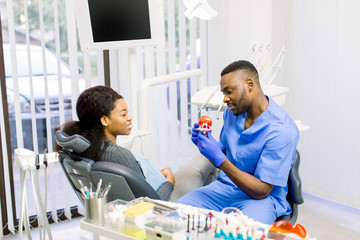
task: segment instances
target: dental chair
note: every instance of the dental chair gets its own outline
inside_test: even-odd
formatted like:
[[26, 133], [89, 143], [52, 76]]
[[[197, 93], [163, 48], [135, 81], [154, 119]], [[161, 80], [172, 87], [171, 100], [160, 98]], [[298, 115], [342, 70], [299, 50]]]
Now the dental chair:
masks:
[[295, 222], [296, 223], [298, 215], [298, 205], [302, 204], [304, 202], [302, 192], [301, 184], [301, 180], [299, 175], [300, 155], [298, 150], [296, 150], [296, 152], [294, 162], [291, 170], [290, 171], [288, 181], [288, 189], [287, 200], [289, 203], [292, 209], [292, 213], [290, 215], [286, 215], [278, 217], [276, 221], [283, 220], [289, 221], [294, 227]]
[[107, 196], [107, 202], [117, 199], [128, 201], [141, 197], [148, 197], [154, 199], [159, 199], [159, 196], [146, 180], [140, 177], [132, 170], [122, 165], [110, 162], [100, 161], [96, 162], [93, 160], [85, 158], [79, 155], [89, 148], [90, 142], [82, 136], [77, 134], [71, 136], [60, 130], [55, 133], [55, 139], [57, 143], [63, 149], [58, 152], [59, 161], [69, 182], [83, 206], [85, 205], [85, 201], [81, 192], [80, 189], [85, 186], [89, 187], [91, 183], [94, 192], [100, 179], [102, 179], [102, 188], [107, 184], [111, 183], [111, 188]]

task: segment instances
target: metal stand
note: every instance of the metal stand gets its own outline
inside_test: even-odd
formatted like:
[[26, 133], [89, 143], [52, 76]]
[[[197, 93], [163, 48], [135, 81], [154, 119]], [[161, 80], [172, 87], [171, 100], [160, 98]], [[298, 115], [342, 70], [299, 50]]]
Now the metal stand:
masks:
[[[40, 233], [40, 239], [45, 239], [46, 233], [48, 234], [48, 239], [53, 239], [52, 236], [43, 200], [41, 195], [40, 186], [40, 182], [39, 171], [41, 168], [45, 170], [45, 179], [46, 177], [46, 170], [48, 163], [52, 162], [57, 160], [56, 153], [45, 154], [37, 154], [27, 149], [15, 149], [15, 161], [16, 165], [20, 168], [21, 194], [20, 218], [19, 221], [19, 236], [22, 240], [23, 230], [23, 225], [24, 225], [26, 234], [28, 239], [32, 239], [30, 232], [30, 228], [28, 210], [27, 200], [26, 181], [26, 175], [28, 171], [30, 174], [30, 179], [32, 184], [32, 188], [36, 210], [37, 212], [39, 229]], [[35, 177], [36, 187], [34, 183], [33, 169], [35, 172], [36, 179]], [[42, 234], [42, 229], [45, 231]], [[47, 191], [45, 188], [45, 192]]]

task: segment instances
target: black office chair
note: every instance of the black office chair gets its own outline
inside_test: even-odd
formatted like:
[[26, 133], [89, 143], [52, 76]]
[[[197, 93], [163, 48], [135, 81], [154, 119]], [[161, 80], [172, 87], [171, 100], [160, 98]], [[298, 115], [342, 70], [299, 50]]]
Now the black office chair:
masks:
[[58, 145], [63, 148], [58, 153], [59, 161], [70, 184], [83, 205], [85, 204], [83, 196], [79, 190], [86, 185], [89, 189], [90, 183], [91, 183], [95, 191], [96, 186], [100, 179], [102, 179], [102, 186], [103, 186], [111, 182], [111, 188], [107, 196], [107, 201], [111, 201], [117, 199], [128, 201], [141, 197], [148, 197], [154, 199], [160, 199], [157, 193], [149, 184], [146, 180], [140, 177], [132, 170], [122, 165], [110, 162], [100, 161], [96, 162], [90, 159], [84, 158], [79, 155], [83, 152], [90, 146], [90, 142], [82, 136], [77, 134], [71, 136], [60, 130], [55, 133], [55, 139]]
[[278, 217], [276, 221], [283, 220], [289, 221], [293, 226], [296, 223], [298, 215], [298, 205], [302, 204], [304, 202], [302, 192], [300, 174], [299, 176], [300, 155], [298, 150], [296, 150], [295, 158], [294, 161], [292, 169], [290, 171], [288, 181], [288, 189], [287, 200], [289, 203], [292, 209], [292, 213], [290, 215], [286, 215]]

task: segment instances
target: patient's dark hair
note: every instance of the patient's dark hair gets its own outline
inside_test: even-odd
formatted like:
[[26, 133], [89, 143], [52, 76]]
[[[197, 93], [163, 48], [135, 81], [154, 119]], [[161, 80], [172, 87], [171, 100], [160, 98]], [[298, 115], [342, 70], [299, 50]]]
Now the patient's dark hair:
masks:
[[[91, 143], [91, 146], [82, 155], [95, 161], [97, 160], [97, 156], [100, 150], [102, 142], [107, 139], [100, 119], [104, 116], [109, 116], [111, 111], [114, 109], [116, 100], [124, 98], [111, 88], [104, 86], [95, 86], [85, 90], [85, 91], [81, 93], [77, 101], [76, 110], [79, 121], [71, 121], [64, 124], [61, 129], [62, 130], [69, 135], [79, 134], [88, 139]], [[56, 146], [57, 150], [59, 150], [60, 146]]]

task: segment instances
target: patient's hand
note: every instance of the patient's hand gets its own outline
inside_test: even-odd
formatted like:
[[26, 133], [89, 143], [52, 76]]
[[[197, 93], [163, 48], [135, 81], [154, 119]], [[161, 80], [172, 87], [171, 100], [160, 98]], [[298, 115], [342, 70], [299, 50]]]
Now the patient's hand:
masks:
[[162, 174], [167, 180], [173, 184], [175, 183], [175, 179], [173, 174], [171, 170], [169, 169], [171, 168], [165, 168], [161, 170], [160, 170]]

